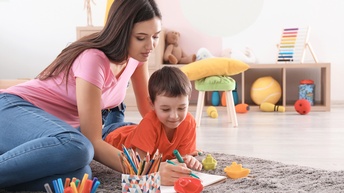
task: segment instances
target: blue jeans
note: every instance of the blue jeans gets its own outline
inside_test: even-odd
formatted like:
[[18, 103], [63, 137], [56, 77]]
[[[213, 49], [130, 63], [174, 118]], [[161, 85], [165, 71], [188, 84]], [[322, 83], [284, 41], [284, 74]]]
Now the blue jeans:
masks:
[[116, 129], [123, 126], [136, 124], [134, 123], [128, 122], [124, 122], [124, 114], [126, 107], [124, 103], [121, 103], [119, 106], [111, 109], [102, 110], [103, 127], [102, 134], [102, 138], [105, 139], [107, 135]]
[[19, 190], [44, 191], [44, 184], [49, 183], [52, 188], [52, 181], [59, 178], [65, 179], [75, 177], [81, 179], [85, 173], [89, 173], [90, 179], [92, 174], [89, 164], [92, 160], [94, 155], [94, 150], [90, 141], [75, 128], [63, 121], [15, 95], [3, 93], [0, 96], [0, 188], [19, 191]]

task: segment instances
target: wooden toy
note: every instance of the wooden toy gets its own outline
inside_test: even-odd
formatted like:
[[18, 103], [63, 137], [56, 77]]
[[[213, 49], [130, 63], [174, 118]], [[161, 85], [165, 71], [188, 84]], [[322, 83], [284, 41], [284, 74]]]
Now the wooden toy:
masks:
[[303, 63], [305, 56], [306, 49], [310, 49], [309, 50], [316, 64], [318, 62], [317, 58], [314, 53], [310, 43], [308, 41], [310, 28], [308, 27], [304, 27], [302, 28], [284, 28], [282, 31], [281, 39], [280, 44], [277, 44], [278, 49], [277, 62], [280, 63]]

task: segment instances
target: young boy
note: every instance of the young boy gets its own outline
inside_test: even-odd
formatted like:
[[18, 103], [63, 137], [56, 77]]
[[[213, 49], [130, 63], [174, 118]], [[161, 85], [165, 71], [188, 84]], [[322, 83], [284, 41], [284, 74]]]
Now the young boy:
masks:
[[189, 96], [191, 95], [192, 87], [190, 82], [186, 75], [178, 68], [165, 66], [152, 74], [149, 80], [148, 87], [152, 109], [142, 120], [138, 125], [126, 123], [120, 127], [110, 129], [109, 134], [105, 136], [105, 141], [111, 144], [117, 148], [122, 150], [122, 144], [129, 148], [133, 148], [142, 157], [146, 156], [147, 152], [152, 156], [158, 149], [162, 156], [162, 161], [169, 159], [175, 159], [173, 152], [176, 148], [180, 152], [187, 167], [196, 170], [201, 170], [202, 164], [192, 156], [196, 150], [196, 124], [193, 116], [188, 112], [189, 100]]

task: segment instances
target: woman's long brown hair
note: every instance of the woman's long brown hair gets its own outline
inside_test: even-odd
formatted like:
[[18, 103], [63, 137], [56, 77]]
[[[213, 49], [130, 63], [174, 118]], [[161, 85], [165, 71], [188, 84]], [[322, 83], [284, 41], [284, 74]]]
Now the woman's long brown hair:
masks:
[[140, 22], [149, 20], [155, 17], [162, 18], [161, 14], [154, 0], [115, 0], [110, 9], [105, 26], [101, 31], [82, 38], [76, 41], [64, 49], [62, 51], [52, 63], [39, 74], [37, 78], [44, 80], [58, 75], [64, 71], [64, 79], [67, 85], [70, 70], [74, 61], [84, 50], [92, 48], [98, 49], [105, 53], [109, 60], [118, 63], [128, 60], [128, 49], [130, 38], [134, 24]]

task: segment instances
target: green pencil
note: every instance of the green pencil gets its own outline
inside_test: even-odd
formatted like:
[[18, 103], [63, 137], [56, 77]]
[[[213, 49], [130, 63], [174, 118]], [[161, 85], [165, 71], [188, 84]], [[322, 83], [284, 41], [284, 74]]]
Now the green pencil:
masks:
[[[191, 176], [195, 178], [200, 179], [197, 175], [191, 172], [190, 175]], [[174, 165], [177, 165], [175, 163], [169, 160], [166, 160], [167, 163]]]

